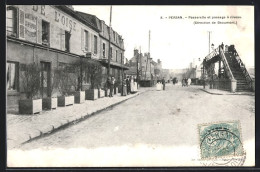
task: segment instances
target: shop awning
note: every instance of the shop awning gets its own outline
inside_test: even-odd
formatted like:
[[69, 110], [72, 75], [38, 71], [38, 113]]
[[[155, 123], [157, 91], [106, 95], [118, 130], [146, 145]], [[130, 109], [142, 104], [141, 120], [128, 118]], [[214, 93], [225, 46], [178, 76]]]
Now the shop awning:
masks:
[[[129, 67], [126, 66], [120, 63], [115, 62], [111, 61], [110, 60], [110, 65], [116, 67], [121, 68], [119, 69], [123, 68], [123, 70], [129, 70]], [[104, 64], [108, 65], [108, 60], [106, 59], [99, 59], [100, 62]]]

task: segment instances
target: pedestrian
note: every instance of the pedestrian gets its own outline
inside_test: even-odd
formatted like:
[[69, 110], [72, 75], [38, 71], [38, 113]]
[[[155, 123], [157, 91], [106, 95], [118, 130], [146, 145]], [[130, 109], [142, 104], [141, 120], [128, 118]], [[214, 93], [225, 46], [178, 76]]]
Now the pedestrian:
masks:
[[187, 81], [188, 85], [189, 87], [191, 83], [191, 79], [189, 77]]
[[125, 96], [127, 95], [127, 88], [126, 90], [127, 86], [126, 82], [127, 84], [126, 79], [127, 81], [126, 77], [123, 81], [123, 84], [122, 95]]
[[110, 96], [110, 93], [108, 93], [108, 90], [110, 90], [111, 78], [112, 77], [108, 76], [106, 83], [107, 96], [111, 97]]
[[184, 78], [184, 87], [187, 86], [187, 80], [188, 79]]
[[182, 87], [186, 86], [185, 85], [185, 78], [183, 78], [182, 81]]
[[165, 79], [163, 78], [162, 80], [163, 90], [165, 90]]
[[128, 75], [126, 79], [127, 95], [130, 93], [130, 79]]
[[109, 97], [113, 97], [113, 92], [115, 81], [114, 77], [111, 77], [110, 90], [110, 92]]
[[134, 79], [131, 75], [130, 77], [130, 93], [133, 93], [134, 91]]
[[224, 52], [224, 45], [222, 41], [221, 47]]

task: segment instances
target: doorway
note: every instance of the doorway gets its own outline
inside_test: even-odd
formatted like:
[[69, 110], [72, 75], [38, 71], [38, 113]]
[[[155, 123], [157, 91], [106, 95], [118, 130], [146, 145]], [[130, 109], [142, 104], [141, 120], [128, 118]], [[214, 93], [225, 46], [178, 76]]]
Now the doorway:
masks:
[[49, 97], [51, 96], [51, 88], [50, 90], [51, 84], [51, 79], [50, 72], [51, 66], [50, 62], [40, 62], [41, 66], [41, 94], [42, 98]]

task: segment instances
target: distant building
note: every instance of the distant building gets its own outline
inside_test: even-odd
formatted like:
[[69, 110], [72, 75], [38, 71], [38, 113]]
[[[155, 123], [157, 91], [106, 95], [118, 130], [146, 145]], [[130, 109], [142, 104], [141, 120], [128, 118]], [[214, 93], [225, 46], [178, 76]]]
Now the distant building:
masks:
[[157, 63], [150, 57], [150, 53], [144, 53], [144, 55], [141, 53], [136, 49], [134, 51], [134, 56], [129, 60], [128, 64], [125, 65], [130, 66], [131, 70], [127, 71], [126, 72], [127, 75], [132, 75], [134, 74], [133, 71], [136, 71], [135, 74], [136, 77], [137, 75], [137, 60], [138, 62], [138, 70], [139, 76], [141, 80], [155, 80], [162, 76], [161, 75], [162, 65], [160, 60], [156, 61], [159, 63]]

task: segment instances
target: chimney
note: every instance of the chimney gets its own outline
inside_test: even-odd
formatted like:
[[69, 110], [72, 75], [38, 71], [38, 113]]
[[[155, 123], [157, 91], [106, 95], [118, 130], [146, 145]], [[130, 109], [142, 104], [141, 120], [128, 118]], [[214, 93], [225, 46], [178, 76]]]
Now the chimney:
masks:
[[134, 56], [138, 55], [138, 50], [136, 49], [134, 49]]

